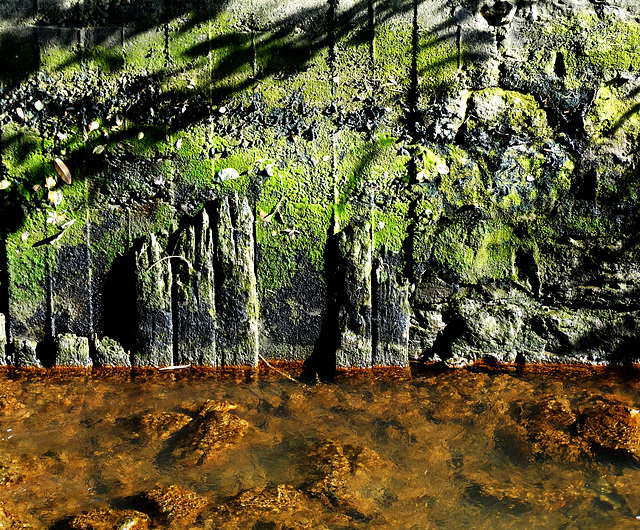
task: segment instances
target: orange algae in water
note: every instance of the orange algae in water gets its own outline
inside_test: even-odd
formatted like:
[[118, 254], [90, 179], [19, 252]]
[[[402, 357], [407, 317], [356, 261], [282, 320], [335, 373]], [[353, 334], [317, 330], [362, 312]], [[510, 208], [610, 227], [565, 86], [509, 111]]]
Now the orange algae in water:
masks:
[[0, 376], [0, 524], [61, 528], [109, 527], [136, 528], [250, 528], [254, 527], [349, 528], [546, 528], [566, 525], [587, 528], [640, 525], [640, 455], [640, 376], [634, 367], [475, 365], [466, 369], [375, 370], [338, 373], [328, 382], [305, 376], [303, 364], [262, 363], [259, 369], [217, 370], [198, 368], [164, 371], [144, 369], [64, 370], [5, 370]]

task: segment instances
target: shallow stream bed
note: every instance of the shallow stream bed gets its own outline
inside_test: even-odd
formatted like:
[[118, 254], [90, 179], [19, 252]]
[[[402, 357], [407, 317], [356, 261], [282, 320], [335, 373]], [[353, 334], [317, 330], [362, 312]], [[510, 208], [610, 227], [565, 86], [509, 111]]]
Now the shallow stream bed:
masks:
[[298, 367], [287, 367], [295, 382], [265, 366], [255, 371], [222, 372], [187, 369], [176, 371], [6, 371], [0, 375], [0, 525], [9, 528], [246, 528], [265, 529], [304, 528], [621, 528], [640, 527], [640, 436], [640, 372], [635, 368], [481, 366], [473, 369], [359, 372], [322, 382], [300, 376]]

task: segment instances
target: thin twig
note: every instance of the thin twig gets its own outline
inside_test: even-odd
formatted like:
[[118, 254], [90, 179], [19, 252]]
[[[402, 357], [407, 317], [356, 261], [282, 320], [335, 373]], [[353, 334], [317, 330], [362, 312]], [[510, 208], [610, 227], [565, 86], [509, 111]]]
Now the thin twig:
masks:
[[179, 259], [181, 259], [186, 262], [187, 266], [188, 266], [190, 271], [194, 271], [194, 268], [190, 262], [190, 261], [185, 258], [185, 257], [178, 255], [173, 255], [169, 256], [166, 256], [158, 260], [149, 266], [143, 273], [143, 274], [147, 274], [152, 268], [161, 262], [165, 260], [174, 258]]
[[266, 360], [262, 355], [258, 353], [258, 357], [270, 368], [288, 379], [302, 385], [302, 386], [306, 386], [305, 384], [294, 378], [285, 372], [279, 369], [272, 365], [268, 362]]

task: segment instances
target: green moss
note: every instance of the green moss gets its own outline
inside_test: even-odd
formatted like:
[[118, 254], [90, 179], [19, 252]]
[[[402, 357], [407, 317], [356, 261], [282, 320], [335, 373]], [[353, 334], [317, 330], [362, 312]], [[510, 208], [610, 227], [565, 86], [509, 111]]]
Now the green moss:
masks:
[[253, 65], [252, 37], [250, 33], [239, 31], [235, 25], [238, 21], [227, 14], [221, 14], [210, 21], [210, 32], [209, 51], [211, 59], [211, 69], [212, 87], [214, 98], [214, 103], [242, 90], [247, 89], [255, 83]]
[[84, 66], [81, 60], [81, 51], [78, 46], [43, 46], [41, 50], [41, 63], [40, 68], [44, 71], [55, 73], [64, 72], [66, 76], [82, 70]]
[[[538, 26], [532, 26], [529, 31], [529, 39], [537, 49], [532, 60], [522, 65], [524, 77], [531, 80], [545, 74], [559, 88], [583, 90], [589, 87], [596, 87], [608, 73], [633, 70], [640, 64], [640, 25], [636, 20], [607, 15], [600, 17], [578, 10], [568, 17], [557, 19], [551, 23]], [[547, 65], [540, 72], [536, 58], [540, 59]]]
[[365, 140], [356, 132], [344, 130], [337, 138], [335, 143], [337, 163], [336, 174], [336, 190], [335, 201], [338, 205], [354, 201], [367, 204], [383, 197], [388, 201], [390, 195], [394, 194], [394, 182], [399, 181], [406, 183], [409, 179], [407, 164], [410, 157], [398, 154], [393, 136], [381, 135], [371, 140]]
[[515, 134], [526, 132], [537, 138], [547, 138], [552, 136], [552, 132], [547, 122], [546, 114], [532, 95], [510, 90], [506, 90], [496, 87], [492, 87], [471, 93], [470, 100], [473, 112], [467, 126], [470, 130], [479, 125], [499, 124]]
[[633, 19], [625, 20], [615, 16], [608, 16], [604, 18], [597, 18], [592, 16], [582, 15], [579, 21], [579, 35], [586, 37], [581, 51], [590, 63], [604, 70], [633, 70], [640, 67], [640, 23]]
[[388, 108], [386, 120], [396, 122], [402, 119], [403, 110], [396, 103], [399, 97], [407, 97], [411, 82], [412, 59], [413, 55], [412, 46], [413, 33], [411, 28], [405, 25], [393, 23], [393, 24], [380, 25], [375, 29], [374, 49], [373, 76], [379, 86], [379, 90], [376, 96], [379, 102]]
[[270, 198], [258, 205], [258, 218], [256, 222], [256, 231], [259, 254], [257, 269], [258, 285], [262, 296], [267, 296], [269, 291], [275, 291], [284, 286], [302, 267], [310, 266], [317, 271], [324, 271], [324, 253], [331, 220], [329, 211], [320, 205], [280, 202], [279, 213], [269, 217], [264, 213], [275, 208]]
[[37, 131], [28, 127], [23, 127], [13, 124], [9, 124], [3, 127], [1, 147], [2, 151], [1, 159], [7, 170], [6, 179], [11, 183], [11, 187], [6, 190], [0, 192], [5, 193], [17, 192], [27, 200], [35, 198], [37, 194], [32, 190], [35, 184], [44, 185], [44, 167], [45, 161], [42, 150], [42, 139]]
[[619, 88], [605, 85], [600, 90], [592, 108], [586, 118], [587, 129], [597, 143], [606, 142], [611, 137], [625, 138], [632, 142], [640, 133], [640, 93], [628, 93], [624, 90], [624, 86]]
[[353, 105], [354, 98], [360, 99], [371, 95], [371, 88], [369, 83], [363, 83], [364, 80], [369, 80], [373, 77], [372, 64], [372, 56], [374, 35], [372, 31], [365, 27], [345, 28], [335, 43], [335, 77], [332, 81], [334, 97], [339, 103], [347, 108]]
[[129, 217], [129, 236], [131, 240], [147, 237], [150, 233], [155, 235], [161, 248], [165, 248], [169, 235], [177, 230], [178, 216], [176, 211], [173, 206], [166, 203], [158, 202], [154, 202], [131, 210]]
[[46, 223], [45, 213], [40, 211], [34, 211], [26, 218], [21, 228], [7, 237], [7, 258], [11, 298], [12, 312], [18, 320], [25, 322], [40, 308], [47, 305], [47, 279], [48, 273], [55, 264], [55, 253], [50, 251], [52, 246], [45, 244], [36, 245], [45, 241], [57, 231], [52, 225]]
[[195, 20], [191, 23], [186, 23], [181, 19], [174, 19], [169, 24], [169, 32], [168, 47], [170, 60], [169, 67], [171, 75], [166, 76], [163, 82], [163, 90], [180, 93], [188, 97], [197, 91], [208, 91], [211, 83], [211, 71], [212, 65], [210, 57], [211, 35], [210, 25], [207, 20]]
[[458, 222], [445, 226], [435, 235], [433, 243], [433, 256], [443, 269], [452, 272], [463, 283], [476, 283], [486, 278], [494, 279], [515, 278], [515, 253], [520, 244], [520, 240], [515, 235], [511, 227], [497, 220], [484, 222], [470, 227], [464, 223]]
[[124, 68], [132, 73], [157, 72], [162, 71], [165, 67], [166, 63], [165, 44], [165, 36], [160, 25], [158, 28], [154, 28], [143, 32], [125, 29], [124, 54]]
[[456, 40], [453, 38], [444, 38], [425, 31], [419, 34], [417, 61], [417, 65], [420, 87], [422, 91], [427, 92], [445, 86], [449, 86], [453, 84], [458, 73], [459, 61], [464, 63], [464, 54], [460, 58]]
[[109, 48], [99, 45], [92, 48], [85, 50], [84, 57], [84, 68], [93, 67], [102, 73], [111, 74], [121, 71], [125, 63], [123, 54], [121, 48]]
[[311, 31], [301, 31], [295, 28], [289, 31], [259, 33], [255, 38], [256, 54], [256, 75], [260, 80], [259, 90], [268, 106], [276, 106], [283, 99], [295, 92], [302, 95], [309, 104], [324, 106], [331, 98], [331, 85], [328, 56], [329, 52], [325, 36]]
[[408, 233], [408, 229], [411, 221], [409, 214], [410, 207], [409, 203], [403, 203], [397, 202], [382, 210], [374, 210], [372, 216], [373, 227], [374, 247], [377, 251], [383, 249], [394, 252], [402, 252]]
[[270, 194], [278, 200], [282, 197], [296, 203], [310, 203], [329, 205], [333, 200], [334, 185], [332, 171], [331, 140], [323, 118], [318, 118], [319, 125], [316, 139], [279, 137], [274, 130], [264, 131], [260, 139], [263, 151], [256, 150], [256, 159], [254, 167], [258, 178], [263, 181], [262, 185], [265, 197]]

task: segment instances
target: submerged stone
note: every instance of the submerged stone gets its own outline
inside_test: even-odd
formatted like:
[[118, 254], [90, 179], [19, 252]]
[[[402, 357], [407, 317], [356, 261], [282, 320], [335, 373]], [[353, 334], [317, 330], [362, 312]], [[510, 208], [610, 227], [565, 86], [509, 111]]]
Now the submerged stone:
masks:
[[637, 458], [640, 453], [640, 411], [621, 405], [601, 405], [583, 410], [584, 422], [582, 429], [582, 436], [597, 448], [605, 451], [622, 453]]
[[248, 422], [229, 412], [229, 411], [237, 406], [225, 401], [220, 402], [207, 401], [201, 409], [198, 416], [189, 426], [187, 431], [177, 442], [175, 447], [171, 453], [171, 457], [184, 465], [203, 465], [220, 455], [224, 451], [234, 446], [247, 432], [249, 428]]
[[123, 424], [128, 430], [129, 437], [138, 440], [143, 444], [156, 441], [169, 439], [173, 435], [192, 421], [191, 417], [185, 414], [176, 412], [165, 412], [151, 411], [153, 412], [142, 413], [130, 418], [122, 420], [118, 420], [118, 423]]
[[133, 510], [120, 510], [107, 507], [89, 511], [83, 514], [71, 517], [57, 524], [55, 528], [60, 528], [63, 530], [146, 530], [150, 527], [151, 520], [149, 516], [141, 512]]
[[203, 510], [210, 503], [207, 499], [193, 492], [176, 485], [159, 487], [141, 494], [142, 501], [147, 505], [156, 525], [160, 524], [164, 525], [173, 523], [181, 525], [185, 524], [190, 520], [195, 519], [199, 512]]

